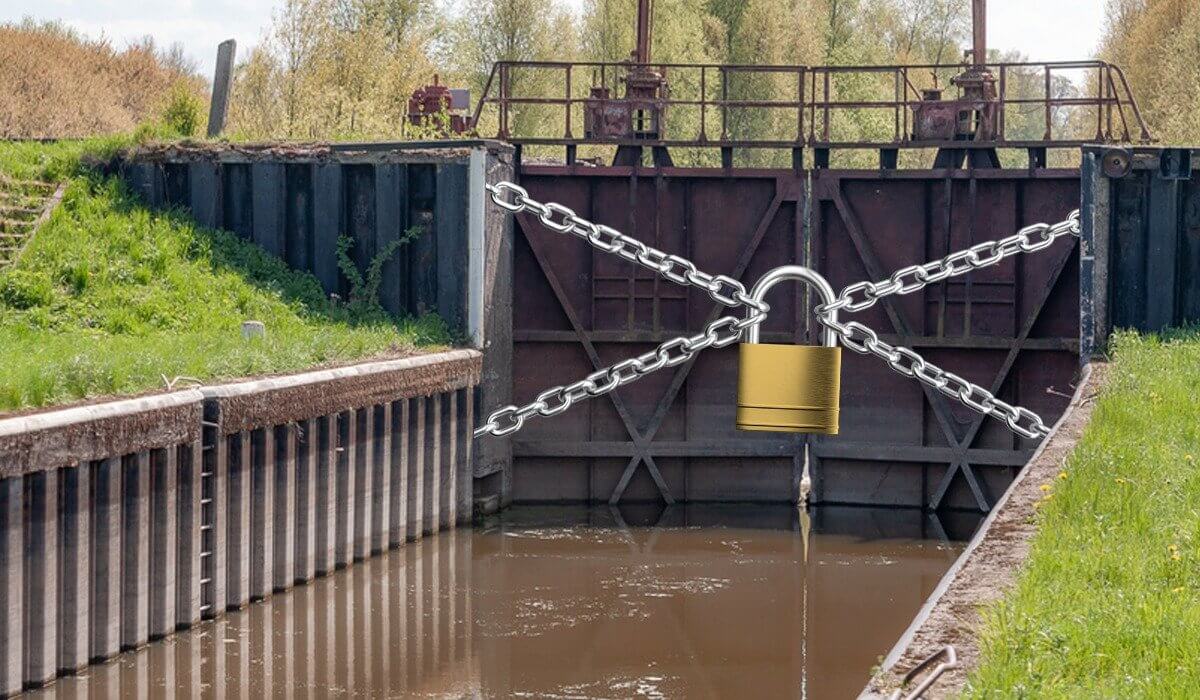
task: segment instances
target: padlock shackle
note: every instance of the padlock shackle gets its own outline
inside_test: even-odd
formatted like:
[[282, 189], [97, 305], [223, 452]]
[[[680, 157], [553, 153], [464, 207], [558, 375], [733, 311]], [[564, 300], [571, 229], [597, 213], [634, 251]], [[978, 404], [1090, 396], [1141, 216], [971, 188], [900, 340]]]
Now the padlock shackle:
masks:
[[[787, 265], [772, 269], [760, 278], [749, 294], [756, 302], [763, 302], [768, 291], [781, 281], [804, 281], [815, 289], [825, 305], [832, 304], [836, 299], [836, 294], [829, 282], [820, 274], [808, 267], [796, 265]], [[752, 344], [760, 342], [761, 321], [747, 328], [747, 342]], [[828, 347], [836, 347], [838, 343], [836, 335], [826, 326], [824, 334], [824, 345]], [[829, 313], [830, 320], [837, 321], [836, 311]]]

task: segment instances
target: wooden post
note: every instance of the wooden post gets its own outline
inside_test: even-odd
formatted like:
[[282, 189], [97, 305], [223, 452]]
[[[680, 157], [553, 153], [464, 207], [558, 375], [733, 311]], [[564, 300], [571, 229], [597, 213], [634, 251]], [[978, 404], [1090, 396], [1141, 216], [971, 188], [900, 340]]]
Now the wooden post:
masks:
[[236, 43], [234, 39], [223, 41], [219, 46], [213, 84], [213, 88], [207, 132], [208, 138], [214, 138], [220, 135], [224, 129], [232, 83], [234, 61], [236, 52]]

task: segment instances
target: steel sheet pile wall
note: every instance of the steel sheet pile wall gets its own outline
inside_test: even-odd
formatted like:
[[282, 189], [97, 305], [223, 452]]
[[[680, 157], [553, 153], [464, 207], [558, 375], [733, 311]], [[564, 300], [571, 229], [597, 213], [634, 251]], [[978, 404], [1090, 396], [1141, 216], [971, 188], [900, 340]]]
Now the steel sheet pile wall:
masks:
[[1085, 250], [1081, 296], [1081, 331], [1084, 359], [1105, 354], [1109, 335], [1114, 328], [1130, 328], [1147, 333], [1200, 322], [1200, 176], [1200, 151], [1183, 148], [1148, 148], [1126, 149], [1096, 146], [1085, 149], [1082, 178], [1084, 190], [1083, 239]]
[[13, 693], [129, 649], [380, 552], [469, 521], [472, 500], [471, 457], [472, 393], [479, 380], [482, 356], [474, 350], [457, 351], [41, 413], [0, 420], [0, 694]]

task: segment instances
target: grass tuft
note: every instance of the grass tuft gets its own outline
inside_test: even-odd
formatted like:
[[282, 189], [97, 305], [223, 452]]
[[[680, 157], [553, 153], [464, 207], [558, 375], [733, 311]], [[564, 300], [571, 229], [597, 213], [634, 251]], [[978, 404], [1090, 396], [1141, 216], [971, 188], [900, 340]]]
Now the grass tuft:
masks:
[[[123, 142], [112, 139], [50, 145], [0, 144], [0, 173], [12, 178], [62, 180], [69, 182], [61, 208], [36, 235], [18, 264], [0, 272], [0, 355], [6, 359], [0, 377], [0, 410], [51, 405], [97, 396], [136, 393], [164, 387], [164, 380], [184, 375], [206, 381], [283, 372], [377, 356], [409, 354], [417, 348], [444, 345], [452, 340], [443, 322], [435, 316], [396, 321], [376, 306], [339, 304], [328, 299], [312, 275], [289, 269], [282, 261], [228, 232], [204, 229], [182, 214], [147, 210], [119, 178], [94, 175], [79, 165], [82, 157], [104, 157]], [[261, 320], [267, 327], [266, 338], [244, 341], [240, 329], [244, 320]]]
[[1196, 398], [1200, 393], [1200, 331], [1191, 328], [1161, 337], [1123, 333], [1116, 336], [1109, 384], [1099, 398], [1090, 425], [1053, 484], [1042, 485], [1045, 495], [1037, 508], [1038, 528], [1030, 555], [1015, 587], [1004, 599], [984, 611], [981, 665], [971, 677], [965, 697], [1110, 698], [1200, 698], [1200, 538], [1200, 423], [1197, 419]]

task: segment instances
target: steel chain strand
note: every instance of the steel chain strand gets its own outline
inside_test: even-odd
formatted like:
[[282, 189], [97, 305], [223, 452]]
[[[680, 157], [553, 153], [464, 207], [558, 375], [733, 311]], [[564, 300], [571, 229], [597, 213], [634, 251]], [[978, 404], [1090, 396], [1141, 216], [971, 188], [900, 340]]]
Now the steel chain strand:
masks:
[[932, 284], [1001, 262], [1005, 258], [1021, 253], [1035, 252], [1047, 248], [1064, 235], [1080, 235], [1080, 211], [1075, 209], [1065, 220], [1052, 225], [1043, 223], [1031, 225], [1004, 239], [984, 242], [934, 261], [898, 269], [887, 279], [874, 282], [867, 280], [846, 286], [834, 302], [820, 306], [815, 310], [818, 316], [833, 311], [861, 312], [872, 307], [882, 298], [893, 295], [905, 295], [919, 291]]
[[873, 355], [883, 360], [896, 372], [930, 386], [946, 396], [957, 399], [972, 409], [1003, 421], [1012, 431], [1025, 438], [1038, 439], [1048, 435], [1049, 429], [1037, 414], [1025, 408], [1012, 405], [998, 398], [989, 391], [951, 372], [942, 369], [911, 349], [901, 346], [894, 346], [879, 338], [875, 331], [856, 321], [841, 323], [826, 315], [818, 315], [819, 322], [836, 334], [843, 345], [854, 352]]
[[[651, 269], [666, 279], [682, 286], [694, 286], [706, 291], [713, 301], [732, 308], [747, 307], [757, 313], [766, 313], [768, 306], [752, 299], [741, 282], [726, 275], [713, 275], [698, 269], [694, 263], [677, 255], [670, 255], [607, 226], [593, 223], [581, 217], [569, 208], [557, 203], [542, 203], [530, 197], [528, 191], [514, 183], [503, 181], [498, 183], [485, 185], [494, 203], [511, 213], [530, 212], [537, 216], [541, 224], [554, 231], [576, 235], [601, 251], [614, 254], [632, 263]], [[510, 194], [511, 201], [505, 197]]]
[[487, 421], [474, 431], [474, 437], [489, 434], [500, 437], [514, 433], [522, 428], [526, 420], [536, 415], [547, 417], [559, 415], [579, 401], [604, 395], [659, 369], [676, 366], [687, 361], [700, 352], [711, 347], [722, 348], [738, 342], [747, 328], [763, 321], [767, 314], [755, 312], [744, 317], [726, 316], [709, 323], [702, 332], [691, 336], [681, 336], [666, 341], [650, 351], [595, 372], [572, 384], [553, 387], [539, 394], [534, 401], [523, 406], [510, 405], [500, 408], [489, 415]]

